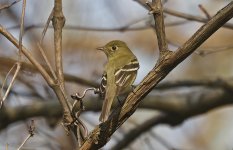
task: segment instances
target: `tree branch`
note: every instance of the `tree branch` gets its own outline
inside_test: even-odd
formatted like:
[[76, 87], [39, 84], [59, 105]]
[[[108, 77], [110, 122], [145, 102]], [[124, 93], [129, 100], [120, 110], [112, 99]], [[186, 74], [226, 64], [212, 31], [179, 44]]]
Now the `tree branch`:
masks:
[[65, 92], [64, 75], [63, 71], [62, 56], [62, 29], [65, 23], [65, 18], [62, 11], [62, 0], [54, 0], [53, 17], [52, 21], [54, 29], [54, 40], [55, 56], [55, 60], [56, 72], [58, 81], [59, 82], [52, 86], [51, 87], [52, 89], [56, 91], [57, 91], [56, 94], [63, 108], [64, 114], [64, 125], [67, 126], [67, 125], [70, 126], [74, 119], [71, 114], [71, 105], [69, 102]]
[[[57, 86], [59, 84], [55, 84], [55, 82], [48, 73], [46, 69], [43, 68], [43, 67], [32, 55], [23, 45], [22, 48], [22, 52], [29, 60], [41, 74], [48, 84], [53, 90], [57, 96], [59, 100], [65, 111], [64, 112], [64, 123], [70, 124], [73, 120], [73, 119], [69, 110], [70, 110], [69, 108], [66, 100], [67, 98], [64, 93], [64, 88]], [[19, 48], [19, 43], [4, 27], [0, 25], [0, 33], [3, 35], [18, 48]]]
[[[43, 67], [32, 55], [23, 45], [22, 48], [22, 52], [27, 58], [35, 67], [41, 74], [47, 82], [49, 84], [54, 84], [52, 79], [45, 69]], [[1, 25], [0, 26], [0, 33], [4, 36], [12, 43], [18, 48], [19, 48], [19, 43], [16, 38]]]
[[164, 22], [163, 9], [162, 5], [161, 0], [153, 0], [151, 5], [149, 2], [146, 3], [148, 6], [150, 10], [149, 9], [149, 14], [153, 14], [155, 25], [154, 27], [156, 32], [158, 43], [160, 54], [161, 55], [162, 55], [166, 52], [168, 51], [168, 47], [166, 39], [165, 28]]
[[21, 1], [22, 0], [15, 0], [15, 1], [9, 4], [6, 4], [0, 7], [0, 12], [5, 9], [7, 9], [14, 5], [15, 4]]
[[[99, 87], [99, 83], [98, 83], [94, 81], [90, 81], [86, 79], [69, 74], [64, 73], [66, 74], [64, 74], [65, 81], [70, 82], [79, 83], [81, 85], [93, 87]], [[0, 55], [0, 69], [4, 70], [5, 68], [7, 69], [14, 65], [14, 64], [18, 61], [10, 58], [2, 57]], [[39, 73], [37, 69], [32, 65], [28, 63], [24, 62], [22, 62], [21, 70], [26, 71], [24, 72]], [[48, 67], [43, 65], [40, 65], [47, 71], [45, 72], [50, 72]]]
[[[123, 149], [125, 148], [137, 138], [144, 133], [149, 131], [151, 128], [156, 126], [160, 124], [167, 124], [172, 126], [176, 126], [182, 124], [185, 120], [194, 116], [200, 115], [212, 110], [226, 105], [227, 103], [232, 105], [233, 101], [232, 100], [233, 96], [231, 92], [226, 92], [226, 93], [221, 90], [217, 89], [214, 89], [208, 92], [206, 91], [200, 91], [200, 96], [199, 96], [195, 98], [196, 94], [190, 94], [185, 101], [183, 100], [182, 95], [180, 98], [176, 97], [177, 101], [171, 105], [166, 113], [166, 111], [158, 116], [159, 115], [155, 116], [144, 122], [140, 125], [131, 130], [125, 135], [123, 137], [112, 149], [111, 147], [112, 150]], [[176, 107], [174, 111], [170, 111], [172, 107]], [[154, 105], [159, 104], [159, 103], [156, 99]], [[163, 103], [165, 99], [160, 99], [161, 103]], [[171, 97], [169, 98], [174, 99], [175, 96]], [[164, 106], [170, 106], [168, 105], [164, 103]]]
[[[166, 8], [164, 8], [164, 13], [174, 16], [178, 17], [192, 21], [196, 21], [204, 23], [206, 23], [210, 20], [207, 18], [205, 18], [189, 14], [184, 13], [177, 11]], [[222, 27], [230, 29], [233, 29], [233, 24], [231, 23], [225, 23]], [[133, 0], [138, 3], [145, 8], [148, 9], [145, 4], [144, 1], [145, 0]]]
[[172, 81], [166, 81], [158, 84], [155, 88], [155, 89], [164, 90], [173, 88], [190, 87], [200, 86], [211, 87], [218, 87], [227, 88], [226, 84], [229, 83], [231, 83], [233, 80], [232, 78], [226, 79], [216, 78], [218, 79], [210, 79], [194, 80], [188, 80]]
[[62, 55], [62, 29], [65, 23], [65, 19], [62, 10], [62, 0], [55, 0], [54, 3], [53, 16], [52, 23], [53, 21], [54, 33], [54, 40], [55, 56], [55, 60], [56, 70], [59, 82], [59, 85], [60, 83], [63, 88], [64, 86], [64, 76], [63, 72]]

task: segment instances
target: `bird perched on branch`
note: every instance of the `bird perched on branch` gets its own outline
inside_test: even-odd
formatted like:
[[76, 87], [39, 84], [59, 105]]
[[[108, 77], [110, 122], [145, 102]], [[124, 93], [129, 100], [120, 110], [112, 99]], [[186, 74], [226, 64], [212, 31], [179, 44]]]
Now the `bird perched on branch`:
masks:
[[128, 47], [125, 42], [117, 40], [115, 40], [108, 43], [103, 47], [96, 48], [102, 51], [106, 54], [108, 61], [106, 65], [105, 64], [104, 72], [102, 78], [101, 84], [99, 88], [100, 93], [104, 98], [103, 106], [102, 107], [102, 111], [99, 119], [101, 122], [105, 122], [108, 118], [112, 104], [115, 98], [120, 95], [130, 90], [131, 86], [135, 80], [136, 78], [137, 72], [139, 68], [139, 63], [136, 57]]

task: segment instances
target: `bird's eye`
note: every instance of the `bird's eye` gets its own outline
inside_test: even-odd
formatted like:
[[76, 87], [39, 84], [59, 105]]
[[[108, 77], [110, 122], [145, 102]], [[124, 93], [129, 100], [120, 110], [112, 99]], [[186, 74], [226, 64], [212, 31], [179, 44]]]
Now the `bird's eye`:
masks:
[[112, 50], [114, 51], [118, 49], [118, 47], [114, 45], [113, 47], [112, 45]]

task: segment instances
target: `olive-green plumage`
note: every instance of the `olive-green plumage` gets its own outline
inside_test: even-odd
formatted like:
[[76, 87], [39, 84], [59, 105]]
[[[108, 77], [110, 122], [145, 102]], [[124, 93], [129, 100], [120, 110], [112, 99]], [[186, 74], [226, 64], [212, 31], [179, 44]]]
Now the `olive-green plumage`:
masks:
[[123, 94], [130, 89], [135, 79], [137, 74], [137, 70], [139, 69], [139, 64], [136, 57], [124, 42], [117, 40], [115, 40], [108, 43], [103, 47], [97, 48], [97, 49], [102, 51], [106, 54], [108, 61], [106, 65], [105, 66], [103, 75], [101, 83], [100, 90], [103, 96], [104, 96], [104, 100], [100, 117], [100, 121], [103, 122], [107, 120], [110, 112], [111, 106], [116, 96]]

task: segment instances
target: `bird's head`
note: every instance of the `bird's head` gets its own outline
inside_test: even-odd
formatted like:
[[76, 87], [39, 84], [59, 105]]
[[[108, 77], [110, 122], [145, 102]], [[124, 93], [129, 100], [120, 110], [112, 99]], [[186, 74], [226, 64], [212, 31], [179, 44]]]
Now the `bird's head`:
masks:
[[125, 54], [130, 53], [131, 53], [131, 52], [125, 42], [118, 40], [115, 40], [111, 41], [104, 46], [102, 47], [97, 48], [97, 50], [100, 50], [104, 52], [108, 58], [109, 58]]

